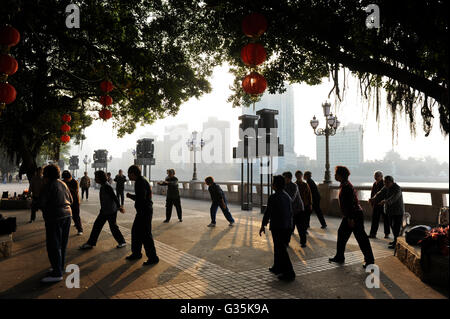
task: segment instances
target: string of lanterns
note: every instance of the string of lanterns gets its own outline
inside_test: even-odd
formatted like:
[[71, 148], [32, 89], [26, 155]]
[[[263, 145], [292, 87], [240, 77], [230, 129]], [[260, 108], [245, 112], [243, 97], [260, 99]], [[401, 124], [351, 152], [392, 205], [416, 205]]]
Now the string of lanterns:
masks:
[[15, 89], [12, 85], [7, 82], [8, 76], [10, 76], [17, 72], [18, 68], [18, 63], [16, 59], [9, 54], [10, 48], [18, 44], [20, 40], [20, 34], [18, 30], [13, 27], [9, 26], [0, 27], [0, 114], [5, 109], [6, 105], [11, 103], [15, 101], [17, 93]]
[[62, 115], [62, 120], [64, 123], [61, 127], [61, 132], [62, 130], [63, 134], [61, 137], [61, 141], [65, 144], [69, 142], [70, 141], [70, 137], [68, 134], [68, 133], [71, 129], [71, 127], [67, 124], [71, 121], [71, 117], [69, 114], [66, 114]]
[[114, 89], [113, 85], [110, 81], [106, 80], [105, 80], [100, 83], [100, 88], [103, 93], [104, 93], [100, 98], [100, 105], [101, 103], [103, 107], [99, 112], [99, 117], [105, 121], [111, 118], [112, 116], [112, 112], [106, 107], [110, 105], [111, 105], [113, 101], [111, 96], [110, 96], [106, 93], [108, 93]]
[[265, 48], [261, 44], [256, 42], [259, 38], [267, 29], [267, 21], [263, 14], [257, 13], [252, 13], [244, 18], [242, 22], [242, 31], [247, 37], [251, 38], [251, 42], [244, 46], [241, 50], [241, 58], [245, 65], [250, 66], [251, 71], [242, 81], [242, 86], [245, 92], [251, 96], [253, 100], [256, 100], [257, 96], [265, 91], [267, 87], [267, 82], [264, 76], [257, 72], [257, 66], [265, 62], [267, 55]]

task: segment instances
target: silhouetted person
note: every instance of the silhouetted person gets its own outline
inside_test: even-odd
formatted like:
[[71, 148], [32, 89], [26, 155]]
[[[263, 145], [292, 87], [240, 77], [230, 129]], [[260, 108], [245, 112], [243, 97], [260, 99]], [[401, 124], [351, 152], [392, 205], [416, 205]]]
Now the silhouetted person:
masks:
[[296, 183], [299, 189], [300, 195], [302, 199], [304, 206], [304, 210], [306, 221], [307, 229], [310, 228], [310, 216], [312, 212], [312, 194], [308, 184], [303, 180], [303, 174], [299, 169], [295, 174], [296, 179]]
[[65, 271], [65, 254], [69, 236], [71, 221], [71, 211], [72, 197], [68, 188], [64, 182], [60, 180], [60, 170], [58, 166], [52, 164], [46, 166], [43, 171], [44, 185], [39, 198], [45, 224], [46, 234], [46, 245], [49, 259], [52, 269], [48, 276], [42, 279], [42, 282], [49, 283], [60, 281], [63, 279], [63, 274]]
[[89, 194], [89, 189], [91, 185], [90, 179], [87, 172], [84, 172], [84, 176], [83, 176], [80, 181], [80, 185], [82, 196], [81, 194], [82, 199], [84, 199], [84, 195], [86, 192], [86, 200], [88, 200]]
[[[389, 220], [388, 216], [385, 214], [383, 205], [379, 205], [374, 203], [374, 202], [369, 201], [373, 209], [372, 212], [372, 221], [370, 233], [369, 238], [376, 238], [377, 233], [379, 226], [380, 217], [383, 217], [385, 238], [389, 238], [390, 231], [390, 227]], [[374, 181], [371, 191], [371, 198], [375, 197], [376, 194], [384, 188], [383, 173], [380, 171], [376, 171], [374, 174], [375, 183]]]
[[339, 204], [343, 217], [342, 221], [338, 230], [337, 247], [337, 251], [335, 257], [329, 259], [330, 262], [336, 262], [343, 263], [345, 260], [345, 247], [352, 233], [353, 233], [364, 256], [365, 262], [364, 267], [374, 263], [374, 258], [369, 239], [364, 229], [364, 224], [363, 211], [359, 203], [356, 191], [348, 179], [350, 172], [345, 166], [336, 166], [335, 171], [335, 177], [336, 181], [340, 182], [339, 200]]
[[299, 234], [301, 247], [306, 247], [307, 238], [306, 231], [307, 222], [306, 215], [304, 209], [304, 205], [299, 192], [298, 186], [292, 182], [292, 172], [284, 172], [283, 176], [285, 179], [285, 189], [286, 193], [290, 196], [292, 203], [293, 222], [292, 233], [293, 233], [296, 227]]
[[115, 194], [111, 185], [107, 181], [107, 177], [104, 171], [100, 170], [95, 171], [95, 182], [101, 185], [99, 190], [100, 204], [100, 211], [95, 221], [88, 241], [79, 248], [82, 249], [90, 249], [96, 245], [98, 238], [105, 223], [108, 221], [111, 232], [118, 244], [116, 247], [121, 248], [126, 246], [125, 240], [117, 224], [117, 210], [124, 214], [124, 210]]
[[146, 178], [142, 176], [140, 168], [135, 165], [131, 165], [128, 170], [128, 176], [131, 181], [135, 181], [135, 194], [126, 193], [126, 197], [135, 201], [136, 215], [132, 228], [132, 254], [126, 258], [129, 260], [134, 260], [142, 258], [141, 250], [143, 244], [148, 259], [143, 265], [150, 265], [158, 263], [159, 259], [157, 255], [151, 231], [151, 226], [153, 211], [152, 204], [152, 194], [150, 185]]
[[322, 230], [323, 229], [327, 228], [327, 225], [321, 209], [320, 204], [321, 197], [316, 184], [312, 178], [312, 173], [309, 171], [305, 171], [304, 175], [304, 179], [307, 183], [310, 188], [312, 196], [312, 210], [314, 211], [318, 218], [321, 225]]
[[170, 221], [172, 212], [172, 207], [175, 206], [179, 222], [182, 222], [182, 211], [177, 177], [175, 177], [175, 169], [168, 169], [167, 172], [168, 176], [166, 178], [164, 182], [159, 182], [158, 184], [163, 186], [167, 186], [166, 203], [166, 218], [163, 222], [167, 223]]
[[122, 170], [120, 169], [118, 173], [119, 174], [115, 176], [114, 181], [115, 183], [116, 181], [116, 194], [122, 206], [124, 205], [124, 191], [125, 183], [127, 180], [125, 175], [124, 175]]
[[228, 207], [227, 202], [225, 195], [220, 186], [215, 183], [213, 177], [210, 176], [205, 179], [205, 182], [208, 186], [208, 190], [210, 194], [212, 202], [210, 209], [211, 222], [207, 227], [216, 227], [216, 214], [219, 206], [220, 207], [225, 217], [229, 223], [229, 226], [233, 226], [235, 222], [230, 212]]
[[265, 226], [270, 222], [270, 228], [272, 235], [274, 250], [274, 265], [268, 270], [279, 276], [279, 280], [291, 281], [295, 279], [295, 274], [287, 249], [288, 242], [292, 232], [293, 218], [291, 199], [289, 195], [284, 191], [285, 185], [285, 180], [283, 176], [278, 175], [273, 177], [272, 186], [275, 192], [275, 193], [269, 196], [261, 227], [259, 231], [259, 235], [265, 232]]
[[389, 243], [389, 248], [394, 249], [401, 229], [404, 212], [404, 204], [401, 187], [395, 182], [392, 176], [386, 176], [384, 179], [384, 186], [374, 197], [370, 199], [370, 202], [379, 205], [384, 205], [384, 210], [389, 219], [394, 237], [394, 241]]
[[110, 172], [108, 172], [107, 175], [107, 181], [112, 187], [113, 183], [113, 180]]
[[43, 177], [42, 174], [43, 172], [42, 167], [38, 167], [36, 170], [35, 174], [32, 178], [30, 182], [30, 189], [32, 197], [31, 210], [31, 214], [29, 223], [31, 223], [35, 221], [36, 217], [36, 213], [39, 209], [39, 197], [43, 187], [44, 183]]
[[78, 182], [74, 179], [73, 179], [71, 174], [68, 170], [64, 170], [61, 176], [64, 182], [65, 182], [69, 189], [73, 200], [71, 207], [72, 213], [72, 218], [79, 235], [83, 235], [83, 229], [80, 216], [80, 206], [79, 187]]

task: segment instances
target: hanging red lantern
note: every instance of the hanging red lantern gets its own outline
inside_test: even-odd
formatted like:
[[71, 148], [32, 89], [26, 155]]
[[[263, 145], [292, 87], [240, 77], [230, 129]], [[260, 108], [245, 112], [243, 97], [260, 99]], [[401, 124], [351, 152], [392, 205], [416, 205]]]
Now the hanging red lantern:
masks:
[[112, 82], [105, 80], [100, 83], [100, 88], [103, 92], [107, 93], [113, 90], [113, 86]]
[[61, 131], [65, 133], [70, 131], [71, 129], [71, 127], [67, 124], [63, 124], [61, 127]]
[[69, 114], [65, 114], [63, 115], [62, 116], [62, 121], [67, 123], [68, 122], [72, 121], [71, 120], [71, 116]]
[[62, 135], [61, 137], [61, 141], [64, 143], [68, 143], [70, 140], [70, 136], [68, 135]]
[[267, 82], [265, 78], [260, 74], [256, 72], [252, 72], [244, 78], [242, 82], [242, 86], [245, 92], [252, 95], [261, 94], [266, 90], [267, 86]]
[[18, 64], [16, 59], [9, 55], [5, 54], [1, 54], [0, 57], [0, 73], [6, 74], [9, 76], [14, 74], [18, 69]]
[[103, 95], [105, 96], [101, 96], [100, 101], [101, 104], [105, 106], [108, 106], [112, 104], [112, 98], [108, 95]]
[[249, 15], [248, 15], [243, 19], [242, 24], [242, 30], [245, 35], [249, 37], [258, 37], [262, 35], [267, 29], [267, 21], [263, 14], [257, 13], [253, 13]]
[[16, 93], [17, 93], [14, 87], [8, 83], [0, 83], [0, 103], [10, 104], [11, 103], [16, 99]]
[[256, 66], [261, 64], [266, 60], [267, 56], [266, 52], [264, 48], [261, 44], [257, 43], [250, 43], [248, 44], [242, 48], [241, 53], [241, 57], [243, 62], [247, 65], [252, 66]]
[[4, 27], [0, 27], [0, 45], [5, 45], [3, 46], [11, 47], [17, 45], [20, 40], [20, 34], [18, 30], [13, 27], [9, 26], [2, 26]]
[[103, 109], [99, 111], [99, 117], [105, 121], [111, 118], [112, 117], [112, 113], [109, 109], [103, 108]]

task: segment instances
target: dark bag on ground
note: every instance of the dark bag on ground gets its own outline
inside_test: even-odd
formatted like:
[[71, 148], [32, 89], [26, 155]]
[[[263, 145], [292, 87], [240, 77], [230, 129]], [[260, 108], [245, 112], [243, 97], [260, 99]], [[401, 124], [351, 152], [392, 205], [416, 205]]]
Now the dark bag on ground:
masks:
[[424, 225], [417, 225], [406, 231], [405, 239], [408, 244], [414, 246], [418, 245], [420, 240], [423, 240], [426, 236], [427, 232], [431, 230], [431, 227]]
[[17, 226], [16, 223], [16, 217], [9, 217], [5, 219], [0, 219], [0, 235], [8, 235], [16, 231]]

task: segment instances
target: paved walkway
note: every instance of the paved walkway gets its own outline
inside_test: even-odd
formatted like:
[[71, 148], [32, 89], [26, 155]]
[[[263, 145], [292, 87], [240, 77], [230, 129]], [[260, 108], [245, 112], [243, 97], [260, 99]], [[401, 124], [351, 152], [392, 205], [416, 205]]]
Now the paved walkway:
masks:
[[[393, 251], [386, 248], [388, 239], [371, 240], [376, 260], [381, 271], [380, 288], [368, 289], [365, 285], [367, 274], [361, 266], [363, 258], [353, 237], [348, 243], [345, 265], [330, 264], [327, 258], [335, 254], [336, 234], [340, 219], [328, 217], [328, 230], [322, 230], [316, 216], [312, 216], [307, 248], [300, 248], [298, 234], [293, 237], [289, 250], [297, 276], [295, 281], [290, 283], [281, 282], [266, 269], [273, 263], [273, 252], [270, 232], [260, 237], [258, 233], [262, 217], [257, 208], [253, 212], [241, 211], [237, 205], [229, 205], [237, 225], [230, 227], [219, 210], [216, 229], [205, 227], [209, 222], [209, 202], [183, 199], [183, 222], [179, 224], [174, 210], [171, 222], [167, 224], [162, 223], [165, 217], [165, 199], [159, 195], [154, 197], [153, 233], [160, 263], [153, 266], [142, 266], [143, 259], [131, 263], [123, 258], [130, 253], [130, 246], [118, 250], [106, 224], [95, 249], [80, 252], [77, 247], [86, 241], [99, 208], [97, 191], [92, 191], [89, 201], [83, 201], [81, 206], [85, 232], [84, 236], [78, 236], [72, 226], [67, 254], [67, 263], [80, 266], [81, 280], [80, 288], [67, 289], [64, 281], [53, 285], [43, 285], [39, 282], [49, 267], [45, 246], [44, 224], [39, 212], [37, 222], [28, 225], [29, 211], [0, 212], [6, 216], [16, 216], [18, 220], [18, 230], [14, 235], [13, 257], [0, 261], [0, 298], [169, 298], [173, 299], [188, 298], [357, 298], [446, 298], [446, 296], [423, 283], [393, 256]], [[130, 232], [135, 212], [131, 201], [125, 200], [126, 213], [118, 215], [118, 223], [128, 243], [131, 243]], [[16, 187], [23, 189], [28, 185], [9, 186], [9, 191]], [[2, 183], [0, 192], [6, 188]]]

